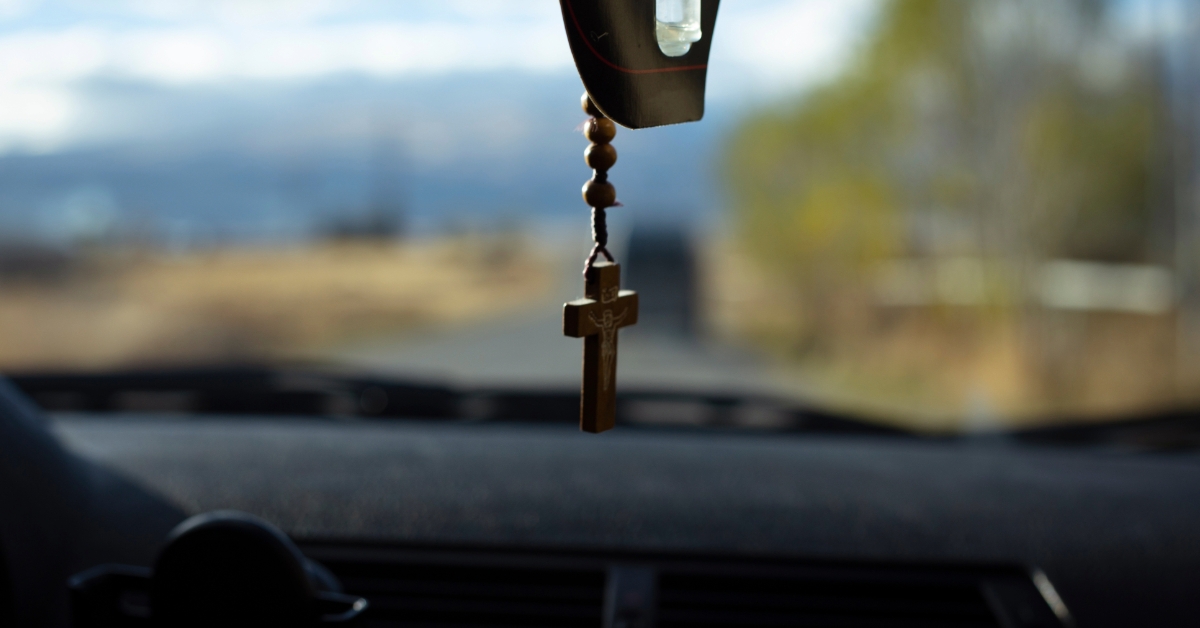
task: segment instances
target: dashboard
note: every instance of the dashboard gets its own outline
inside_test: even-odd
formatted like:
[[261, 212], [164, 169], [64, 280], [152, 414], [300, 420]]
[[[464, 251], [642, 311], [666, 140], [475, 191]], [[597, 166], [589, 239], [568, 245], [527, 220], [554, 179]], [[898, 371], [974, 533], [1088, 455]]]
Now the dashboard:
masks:
[[169, 530], [190, 515], [221, 509], [242, 510], [274, 523], [341, 579], [347, 591], [372, 600], [366, 625], [613, 625], [1078, 626], [1196, 625], [1195, 590], [1200, 559], [1200, 457], [1189, 451], [1147, 454], [1097, 447], [1033, 446], [1006, 439], [913, 438], [884, 435], [758, 434], [732, 430], [624, 429], [594, 437], [566, 425], [397, 420], [76, 413], [46, 417], [7, 385], [0, 408], [4, 482], [0, 504], [10, 615], [19, 625], [67, 625], [65, 580], [71, 574], [104, 562], [149, 566]]

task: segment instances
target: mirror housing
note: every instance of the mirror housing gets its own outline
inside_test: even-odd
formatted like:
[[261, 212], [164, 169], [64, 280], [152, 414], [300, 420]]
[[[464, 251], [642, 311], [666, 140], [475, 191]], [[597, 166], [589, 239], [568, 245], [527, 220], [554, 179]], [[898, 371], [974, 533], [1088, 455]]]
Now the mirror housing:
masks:
[[701, 37], [681, 56], [667, 56], [660, 47], [657, 35], [656, 3], [648, 0], [560, 0], [565, 29], [577, 69], [591, 99], [604, 115], [624, 127], [636, 129], [696, 121], [703, 118], [707, 66], [720, 0], [702, 0], [700, 20]]

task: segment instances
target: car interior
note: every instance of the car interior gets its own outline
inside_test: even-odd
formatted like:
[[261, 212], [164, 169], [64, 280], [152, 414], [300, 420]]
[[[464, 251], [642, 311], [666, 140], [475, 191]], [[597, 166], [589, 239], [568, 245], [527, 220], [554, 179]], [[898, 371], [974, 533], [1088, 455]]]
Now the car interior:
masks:
[[[298, 626], [336, 624], [387, 627], [1049, 627], [1196, 626], [1200, 615], [1200, 204], [1200, 9], [1183, 0], [588, 0], [485, 2], [117, 2], [103, 8], [69, 0], [0, 2], [0, 232], [0, 440], [0, 626]], [[586, 352], [581, 406], [579, 346], [559, 322], [606, 256], [622, 264], [621, 284], [637, 290], [635, 323], [614, 335], [612, 407], [590, 401], [607, 359]], [[610, 173], [578, 158], [588, 143], [614, 146]], [[618, 191], [611, 200], [574, 192], [589, 177]], [[587, 414], [607, 411], [616, 427], [591, 429]]]

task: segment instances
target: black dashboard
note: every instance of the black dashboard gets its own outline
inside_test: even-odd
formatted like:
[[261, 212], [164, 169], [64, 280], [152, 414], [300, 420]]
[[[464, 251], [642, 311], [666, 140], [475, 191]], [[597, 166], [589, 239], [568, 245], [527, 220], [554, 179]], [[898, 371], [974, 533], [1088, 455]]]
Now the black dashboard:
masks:
[[1043, 626], [1196, 625], [1195, 591], [1200, 560], [1200, 458], [1194, 452], [1134, 453], [1105, 448], [1032, 446], [1007, 439], [906, 438], [884, 435], [788, 434], [709, 430], [625, 429], [599, 436], [580, 434], [568, 425], [77, 413], [43, 419], [13, 388], [4, 387], [2, 544], [8, 577], [10, 615], [22, 625], [66, 625], [64, 580], [73, 572], [101, 563], [150, 564], [165, 533], [189, 515], [222, 508], [253, 513], [279, 526], [341, 579], [347, 591], [372, 599], [370, 625], [648, 625]]

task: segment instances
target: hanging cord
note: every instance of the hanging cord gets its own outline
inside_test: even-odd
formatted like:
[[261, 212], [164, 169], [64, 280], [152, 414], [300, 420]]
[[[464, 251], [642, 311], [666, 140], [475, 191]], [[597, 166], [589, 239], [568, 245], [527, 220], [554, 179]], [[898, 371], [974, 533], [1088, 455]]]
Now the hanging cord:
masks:
[[610, 144], [616, 133], [615, 124], [604, 116], [585, 93], [580, 101], [584, 110], [591, 117], [583, 126], [584, 135], [591, 143], [585, 152], [585, 160], [589, 166], [593, 168], [593, 176], [583, 187], [583, 198], [592, 209], [592, 233], [595, 244], [586, 260], [584, 274], [586, 276], [600, 255], [610, 262], [615, 262], [614, 256], [607, 250], [608, 236], [606, 220], [606, 208], [621, 205], [616, 199], [614, 186], [608, 182], [607, 171], [615, 164], [617, 156], [615, 148]]
[[584, 272], [585, 277], [601, 253], [609, 262], [615, 262], [614, 258], [606, 248], [608, 237], [606, 221], [606, 212], [605, 208], [593, 208], [592, 213], [592, 222], [593, 236], [595, 243], [586, 261]]

